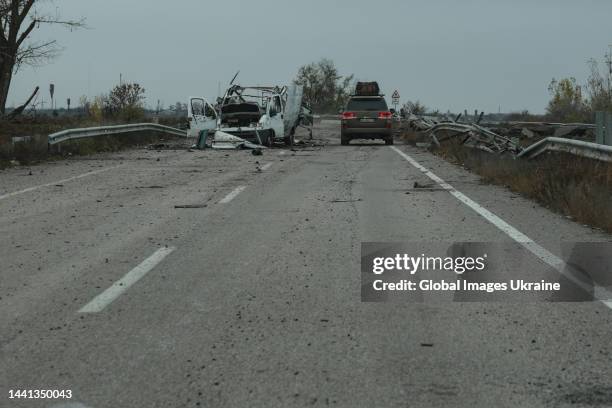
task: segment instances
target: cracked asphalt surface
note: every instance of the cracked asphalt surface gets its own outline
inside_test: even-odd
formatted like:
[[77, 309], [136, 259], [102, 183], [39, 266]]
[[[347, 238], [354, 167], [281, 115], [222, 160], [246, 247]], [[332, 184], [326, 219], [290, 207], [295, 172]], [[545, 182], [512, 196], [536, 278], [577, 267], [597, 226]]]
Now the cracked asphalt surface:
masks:
[[[434, 189], [407, 193], [416, 182], [431, 182], [386, 145], [375, 142], [339, 146], [339, 122], [325, 121], [315, 128], [315, 147], [265, 150], [263, 156], [253, 156], [247, 151], [134, 150], [0, 171], [0, 195], [44, 185], [0, 200], [0, 260], [0, 407], [280, 407], [325, 406], [348, 407], [519, 407], [612, 406], [612, 310], [599, 303], [449, 303], [445, 304], [367, 303], [360, 302], [360, 242], [449, 241], [510, 241], [505, 234], [446, 192]], [[478, 177], [417, 147], [395, 145], [462, 192], [544, 246], [561, 240], [611, 242], [611, 236], [574, 223], [503, 188], [480, 183]], [[77, 311], [156, 251], [165, 246], [177, 248], [101, 312], [86, 314]], [[72, 400], [8, 400], [8, 389], [71, 389]], [[244, 187], [230, 202], [220, 202], [238, 187]], [[55, 182], [99, 170], [105, 171], [59, 183]]]

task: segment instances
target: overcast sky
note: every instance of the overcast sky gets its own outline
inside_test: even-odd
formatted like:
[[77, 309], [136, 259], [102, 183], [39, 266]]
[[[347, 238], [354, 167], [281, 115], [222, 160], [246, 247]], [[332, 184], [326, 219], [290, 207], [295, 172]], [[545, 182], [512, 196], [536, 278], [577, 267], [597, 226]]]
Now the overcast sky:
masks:
[[120, 72], [125, 81], [137, 81], [146, 88], [147, 104], [155, 107], [159, 98], [165, 106], [185, 99], [190, 95], [216, 97], [219, 80], [224, 88], [235, 72], [240, 69], [239, 84], [284, 84], [293, 79], [299, 66], [325, 57], [333, 60], [342, 74], [354, 73], [357, 79], [378, 80], [388, 96], [397, 88], [403, 100], [418, 100], [430, 107], [454, 111], [481, 109], [488, 112], [528, 110], [543, 113], [548, 99], [547, 86], [552, 77], [574, 76], [583, 83], [588, 73], [587, 60], [592, 57], [602, 60], [612, 41], [612, 0], [461, 0], [396, 0], [356, 0], [346, 1], [302, 0], [221, 1], [195, 0], [61, 0], [54, 3], [64, 18], [86, 17], [89, 29], [71, 32], [65, 29], [42, 27], [33, 34], [34, 40], [57, 39], [64, 49], [60, 57], [47, 66], [22, 69], [14, 79], [8, 104], [22, 102], [36, 85], [41, 86], [47, 101], [49, 83], [55, 83], [58, 106], [64, 106], [69, 96], [75, 105], [80, 96], [104, 93], [119, 82]]

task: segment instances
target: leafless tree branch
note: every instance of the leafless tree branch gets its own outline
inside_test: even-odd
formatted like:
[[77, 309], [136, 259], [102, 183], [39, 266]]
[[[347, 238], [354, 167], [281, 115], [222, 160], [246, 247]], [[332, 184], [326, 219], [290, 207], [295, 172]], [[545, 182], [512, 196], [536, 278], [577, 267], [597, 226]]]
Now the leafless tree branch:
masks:
[[0, 115], [4, 113], [9, 88], [13, 74], [23, 65], [39, 66], [60, 54], [61, 49], [54, 40], [42, 42], [33, 42], [27, 41], [35, 30], [42, 25], [58, 25], [69, 29], [86, 28], [85, 19], [64, 19], [59, 14], [53, 15], [43, 11], [39, 6], [43, 0], [0, 0]]

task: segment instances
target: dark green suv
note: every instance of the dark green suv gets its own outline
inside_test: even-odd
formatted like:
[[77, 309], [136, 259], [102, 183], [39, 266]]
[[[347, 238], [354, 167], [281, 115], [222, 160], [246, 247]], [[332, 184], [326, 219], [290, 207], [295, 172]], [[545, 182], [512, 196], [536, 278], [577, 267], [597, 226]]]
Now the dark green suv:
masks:
[[370, 87], [364, 91], [358, 82], [356, 94], [350, 97], [346, 107], [341, 115], [341, 145], [348, 145], [351, 139], [383, 139], [387, 145], [393, 145], [392, 126], [393, 116], [383, 96], [378, 94], [378, 85], [376, 84], [374, 88]]

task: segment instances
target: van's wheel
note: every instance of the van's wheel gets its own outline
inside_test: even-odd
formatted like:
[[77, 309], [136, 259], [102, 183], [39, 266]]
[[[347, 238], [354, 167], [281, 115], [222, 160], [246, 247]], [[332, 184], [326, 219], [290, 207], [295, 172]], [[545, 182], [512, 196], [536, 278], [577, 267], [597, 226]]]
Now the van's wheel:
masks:
[[272, 148], [274, 145], [275, 136], [273, 131], [269, 131], [267, 134], [266, 140], [264, 142], [265, 146]]
[[294, 145], [294, 142], [295, 128], [292, 128], [289, 134], [289, 136], [285, 137], [284, 140], [285, 145], [291, 147]]
[[392, 145], [394, 144], [394, 140], [393, 137], [388, 137], [390, 138], [383, 139], [385, 140], [385, 144], [388, 145]]
[[341, 135], [341, 145], [349, 145], [350, 138], [349, 140], [349, 138], [344, 136], [345, 135]]

